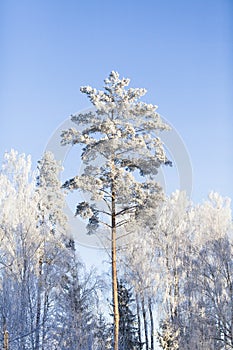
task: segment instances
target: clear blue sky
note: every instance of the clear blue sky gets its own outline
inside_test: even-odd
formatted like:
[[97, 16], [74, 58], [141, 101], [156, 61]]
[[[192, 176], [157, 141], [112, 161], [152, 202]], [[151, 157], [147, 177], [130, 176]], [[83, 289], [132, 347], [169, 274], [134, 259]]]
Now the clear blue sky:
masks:
[[148, 89], [145, 101], [159, 105], [159, 111], [176, 129], [182, 137], [189, 152], [194, 172], [193, 195], [194, 201], [201, 201], [211, 189], [233, 198], [232, 176], [233, 172], [232, 140], [233, 128], [232, 114], [233, 104], [233, 85], [232, 81], [233, 61], [232, 0], [172, 0], [116, 1], [44, 0], [36, 1], [1, 0], [0, 5], [0, 77], [0, 157], [13, 147], [21, 152], [32, 154], [34, 164], [39, 159], [53, 131], [72, 113], [89, 106], [88, 99], [78, 91], [81, 85], [90, 85], [101, 88], [105, 77], [113, 70], [119, 71], [121, 75], [131, 78], [131, 86], [136, 87], [144, 87]]

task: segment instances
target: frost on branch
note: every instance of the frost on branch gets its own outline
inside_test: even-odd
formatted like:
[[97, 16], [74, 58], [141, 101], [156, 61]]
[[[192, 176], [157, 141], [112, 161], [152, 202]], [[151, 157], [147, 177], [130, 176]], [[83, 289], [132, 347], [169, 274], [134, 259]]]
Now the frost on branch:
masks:
[[86, 218], [90, 218], [93, 214], [93, 210], [87, 202], [82, 202], [78, 204], [76, 208], [76, 212], [75, 215], [79, 215], [83, 218], [85, 219]]
[[55, 160], [54, 155], [50, 152], [45, 152], [45, 153], [40, 161], [38, 161], [37, 191], [39, 198], [39, 207], [42, 219], [48, 218], [54, 229], [56, 225], [64, 229], [66, 229], [67, 219], [63, 212], [65, 205], [65, 200], [64, 195], [61, 190], [61, 184], [59, 180], [59, 175], [63, 167]]
[[170, 349], [174, 350], [178, 350], [179, 348], [179, 344], [178, 340], [179, 334], [179, 328], [177, 331], [175, 328], [167, 318], [165, 321], [161, 323], [161, 332], [158, 332], [158, 339], [161, 347], [165, 350], [170, 350]]
[[84, 219], [88, 219], [89, 221], [87, 227], [88, 234], [91, 234], [95, 232], [99, 225], [98, 212], [95, 208], [94, 206], [88, 205], [90, 204], [86, 202], [82, 202], [77, 205], [75, 214], [76, 216], [78, 215], [82, 217]]

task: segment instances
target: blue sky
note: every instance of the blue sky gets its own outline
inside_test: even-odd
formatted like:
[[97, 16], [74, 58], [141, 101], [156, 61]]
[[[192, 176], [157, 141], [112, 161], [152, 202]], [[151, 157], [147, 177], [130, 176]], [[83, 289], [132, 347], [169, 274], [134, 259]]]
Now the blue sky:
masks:
[[117, 70], [121, 75], [131, 78], [131, 87], [145, 87], [148, 91], [144, 101], [159, 105], [158, 110], [176, 129], [183, 139], [191, 159], [193, 170], [193, 186], [192, 199], [197, 202], [205, 198], [210, 190], [215, 190], [226, 196], [233, 197], [232, 173], [233, 175], [232, 138], [233, 131], [232, 108], [233, 85], [232, 80], [233, 63], [232, 4], [232, 0], [171, 0], [119, 1], [103, 0], [99, 1], [59, 0], [22, 1], [2, 0], [0, 4], [0, 45], [1, 49], [0, 80], [0, 159], [6, 150], [14, 148], [21, 152], [32, 154], [34, 164], [40, 158], [47, 143], [54, 131], [69, 115], [89, 106], [89, 101], [79, 91], [80, 85], [90, 85], [101, 88], [105, 77], [113, 70]]

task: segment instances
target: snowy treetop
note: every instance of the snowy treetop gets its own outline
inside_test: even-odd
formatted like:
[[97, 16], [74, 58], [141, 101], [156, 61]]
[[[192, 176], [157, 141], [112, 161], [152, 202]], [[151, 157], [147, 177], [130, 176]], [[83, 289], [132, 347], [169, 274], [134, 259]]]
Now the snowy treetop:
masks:
[[[161, 189], [153, 178], [158, 172], [158, 168], [163, 164], [169, 164], [162, 142], [158, 136], [161, 131], [170, 129], [168, 125], [162, 121], [160, 115], [156, 112], [157, 106], [139, 101], [145, 94], [147, 90], [139, 88], [127, 88], [131, 80], [124, 78], [120, 79], [118, 72], [112, 71], [105, 81], [104, 90], [98, 90], [89, 86], [80, 87], [81, 92], [87, 95], [94, 107], [94, 111], [72, 115], [71, 119], [76, 126], [62, 132], [62, 145], [69, 144], [73, 145], [78, 144], [83, 145], [81, 158], [85, 166], [83, 173], [65, 182], [64, 187], [72, 190], [76, 189], [90, 193], [92, 201], [104, 200], [108, 204], [112, 199], [114, 187], [114, 199], [119, 207], [119, 213], [128, 213], [139, 207], [154, 206], [158, 198], [161, 198]], [[78, 212], [82, 211], [85, 217], [93, 212], [84, 202], [78, 206]]]

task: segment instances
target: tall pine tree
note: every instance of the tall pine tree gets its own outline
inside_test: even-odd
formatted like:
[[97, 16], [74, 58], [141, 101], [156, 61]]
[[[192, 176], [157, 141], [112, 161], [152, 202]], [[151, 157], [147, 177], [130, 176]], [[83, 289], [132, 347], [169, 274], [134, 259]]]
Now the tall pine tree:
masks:
[[64, 187], [72, 190], [77, 189], [91, 194], [90, 200], [81, 202], [77, 206], [76, 214], [89, 221], [87, 228], [89, 233], [94, 233], [101, 225], [110, 230], [112, 274], [112, 283], [114, 326], [114, 350], [118, 350], [119, 322], [119, 315], [117, 285], [117, 250], [116, 243], [123, 226], [134, 216], [155, 205], [161, 196], [161, 189], [153, 177], [157, 173], [160, 166], [168, 163], [162, 144], [158, 136], [160, 131], [169, 129], [156, 111], [157, 106], [138, 101], [146, 93], [145, 89], [135, 88], [127, 89], [130, 79], [120, 79], [118, 73], [113, 71], [105, 81], [104, 91], [97, 90], [89, 86], [81, 87], [81, 92], [86, 94], [95, 108], [95, 112], [91, 112], [72, 116], [71, 120], [79, 127], [63, 131], [62, 135], [62, 144], [79, 144], [83, 145], [82, 160], [86, 166], [81, 176], [76, 176], [65, 182]]

